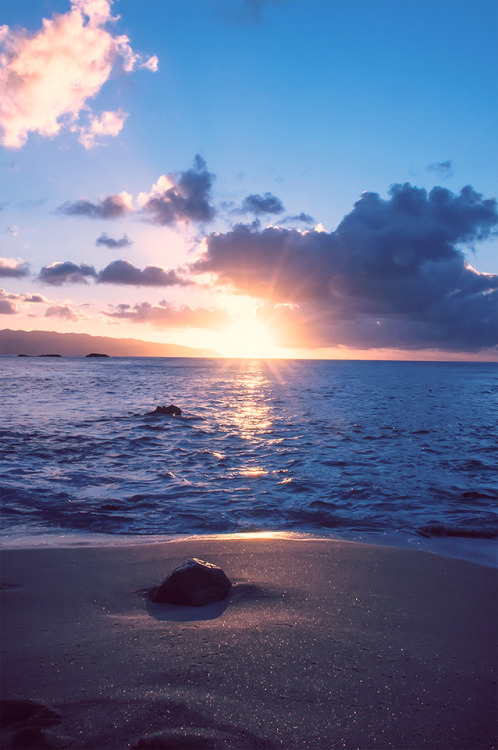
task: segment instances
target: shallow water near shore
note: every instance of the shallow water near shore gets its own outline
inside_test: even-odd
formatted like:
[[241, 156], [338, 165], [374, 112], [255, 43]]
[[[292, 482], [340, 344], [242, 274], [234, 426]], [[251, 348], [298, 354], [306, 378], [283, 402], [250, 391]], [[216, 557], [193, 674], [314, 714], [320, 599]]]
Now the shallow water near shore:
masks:
[[[444, 363], [88, 358], [30, 359], [2, 356], [1, 464], [2, 540], [6, 546], [44, 544], [49, 539], [84, 544], [100, 539], [119, 541], [244, 532], [293, 532], [400, 546], [413, 546], [492, 564], [496, 559], [496, 398], [498, 391], [495, 365], [482, 363]], [[173, 403], [183, 409], [180, 417], [146, 415], [157, 406]]]

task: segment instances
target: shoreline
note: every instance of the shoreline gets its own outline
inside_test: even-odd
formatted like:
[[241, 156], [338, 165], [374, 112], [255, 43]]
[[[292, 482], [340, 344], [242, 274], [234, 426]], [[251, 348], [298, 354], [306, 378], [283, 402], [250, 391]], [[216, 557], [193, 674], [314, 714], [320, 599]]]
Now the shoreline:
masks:
[[[134, 545], [21, 548], [2, 551], [2, 700], [18, 701], [16, 715], [3, 729], [6, 749], [26, 737], [51, 747], [121, 750], [125, 748], [266, 748], [326, 750], [333, 747], [405, 750], [488, 750], [496, 745], [496, 689], [497, 573], [484, 566], [418, 551], [326, 539], [217, 538], [199, 538]], [[191, 556], [221, 565], [234, 584], [227, 600], [201, 608], [154, 605], [142, 596], [145, 589], [159, 583], [169, 571]]]
[[24, 549], [82, 547], [113, 547], [149, 544], [156, 544], [194, 540], [261, 539], [317, 540], [341, 542], [424, 552], [441, 557], [473, 563], [494, 569], [498, 569], [498, 540], [451, 536], [431, 537], [420, 537], [414, 534], [366, 532], [362, 534], [327, 535], [303, 531], [267, 530], [263, 531], [180, 534], [112, 534], [95, 532], [63, 531], [52, 532], [18, 533], [11, 535], [6, 532], [0, 534], [0, 551], [12, 549]]

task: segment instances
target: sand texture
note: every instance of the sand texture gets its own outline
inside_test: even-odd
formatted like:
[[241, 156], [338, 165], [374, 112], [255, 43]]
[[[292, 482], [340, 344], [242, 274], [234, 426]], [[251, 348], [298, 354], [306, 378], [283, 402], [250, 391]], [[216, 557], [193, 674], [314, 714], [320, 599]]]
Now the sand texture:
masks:
[[[115, 547], [82, 547], [5, 550], [2, 554], [1, 686], [3, 747], [63, 748], [215, 748], [346, 749], [393, 748], [400, 750], [478, 750], [496, 747], [496, 694], [497, 578], [495, 570], [422, 552], [322, 540], [200, 538], [185, 541]], [[220, 565], [234, 584], [227, 600], [200, 608], [152, 604], [142, 592], [159, 583], [173, 568], [191, 556]]]

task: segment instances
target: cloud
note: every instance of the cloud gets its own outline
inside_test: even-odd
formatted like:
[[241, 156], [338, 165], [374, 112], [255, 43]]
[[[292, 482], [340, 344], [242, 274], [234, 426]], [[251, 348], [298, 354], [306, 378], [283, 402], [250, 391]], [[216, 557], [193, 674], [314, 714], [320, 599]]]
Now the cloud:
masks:
[[0, 289], [0, 314], [5, 314], [9, 315], [18, 313], [16, 302], [19, 298], [19, 296], [14, 294], [10, 294], [5, 291], [5, 289]]
[[26, 143], [29, 133], [36, 132], [43, 137], [53, 137], [65, 128], [76, 134], [80, 142], [87, 148], [91, 148], [103, 138], [118, 135], [127, 115], [120, 110], [115, 112], [105, 111], [99, 115], [92, 113], [89, 102], [95, 98], [112, 74], [126, 75], [138, 66], [152, 71], [157, 70], [157, 60], [155, 56], [146, 60], [132, 49], [127, 36], [113, 34], [104, 27], [110, 22], [118, 19], [111, 17], [111, 0], [72, 0], [70, 12], [62, 14], [54, 14], [51, 19], [43, 19], [41, 29], [32, 34], [23, 29], [11, 29], [7, 26], [0, 27], [0, 41], [4, 47], [0, 57], [0, 87], [3, 93], [0, 102], [0, 138], [3, 145], [9, 148], [20, 148]]
[[19, 259], [5, 258], [0, 258], [0, 277], [8, 278], [21, 278], [29, 276], [29, 265], [25, 262]]
[[[213, 219], [216, 213], [214, 207], [210, 205], [210, 193], [214, 176], [207, 171], [205, 161], [196, 154], [193, 167], [183, 172], [162, 175], [152, 187], [150, 193], [140, 192], [137, 199], [141, 212], [151, 223], [167, 226], [196, 222], [207, 222]], [[75, 202], [66, 202], [57, 208], [59, 212], [69, 216], [83, 216], [94, 219], [115, 219], [134, 212], [132, 197], [127, 191], [102, 197], [96, 204], [85, 197]], [[117, 247], [117, 245], [107, 244], [107, 235], [103, 234], [96, 244], [105, 244], [109, 247]]]
[[252, 213], [256, 215], [273, 214], [280, 214], [284, 212], [284, 207], [280, 199], [267, 191], [263, 196], [256, 194], [249, 195], [243, 200], [241, 210], [244, 213]]
[[84, 216], [95, 219], [112, 219], [119, 218], [133, 211], [132, 196], [124, 190], [118, 194], [112, 194], [102, 199], [97, 203], [93, 203], [86, 199], [81, 199], [73, 203], [67, 202], [60, 206], [58, 211], [69, 216]]
[[215, 210], [210, 204], [210, 193], [213, 179], [213, 175], [207, 171], [205, 162], [200, 156], [196, 154], [193, 167], [179, 174], [173, 173], [160, 177], [149, 193], [141, 193], [138, 198], [139, 204], [150, 222], [165, 226], [172, 226], [179, 223], [200, 222], [208, 222], [214, 218]]
[[190, 267], [193, 273], [212, 273], [219, 282], [242, 294], [249, 294], [264, 300], [261, 314], [271, 319], [286, 346], [335, 346], [427, 348], [467, 351], [478, 350], [496, 345], [498, 277], [476, 271], [465, 259], [461, 247], [492, 236], [498, 221], [497, 205], [494, 199], [486, 200], [468, 185], [458, 195], [438, 186], [429, 193], [408, 184], [392, 186], [387, 201], [375, 193], [365, 193], [334, 232], [316, 231], [237, 225], [226, 234], [212, 234], [204, 241], [204, 254]]
[[159, 328], [201, 328], [218, 329], [229, 322], [229, 316], [225, 311], [205, 308], [193, 308], [186, 306], [175, 308], [165, 301], [161, 301], [158, 305], [153, 305], [147, 302], [138, 303], [133, 306], [126, 304], [116, 305], [111, 312], [104, 312], [109, 317], [120, 319], [126, 319], [138, 323], [150, 323]]
[[311, 224], [315, 224], [315, 219], [310, 215], [303, 212], [297, 215], [291, 215], [284, 218], [280, 220], [280, 223], [285, 224], [293, 224], [298, 223]]
[[220, 7], [220, 13], [227, 18], [240, 23], [260, 23], [263, 19], [263, 11], [266, 5], [273, 4], [278, 5], [280, 0], [226, 0]]
[[72, 321], [76, 321], [80, 319], [80, 316], [77, 311], [68, 305], [59, 305], [55, 304], [47, 308], [45, 313], [45, 317], [52, 317]]
[[26, 294], [22, 296], [22, 297], [25, 302], [32, 303], [38, 303], [49, 304], [50, 301], [45, 297], [43, 295], [37, 294]]
[[96, 277], [96, 272], [93, 266], [83, 263], [78, 266], [70, 261], [64, 262], [55, 262], [49, 265], [42, 267], [38, 277], [39, 281], [52, 285], [61, 285], [67, 283], [88, 283], [87, 279]]
[[114, 239], [110, 237], [105, 233], [102, 233], [100, 237], [96, 241], [96, 246], [104, 245], [110, 249], [118, 249], [132, 245], [134, 243], [125, 235], [120, 239]]
[[176, 285], [181, 286], [186, 286], [193, 283], [178, 276], [175, 270], [169, 270], [154, 266], [146, 266], [143, 270], [136, 267], [127, 260], [117, 260], [110, 263], [98, 273], [93, 266], [83, 263], [79, 265], [69, 261], [63, 262], [55, 262], [41, 268], [38, 278], [39, 281], [55, 286], [59, 286], [68, 283], [88, 283], [88, 279], [93, 279], [98, 283], [102, 283], [141, 286], [152, 286], [163, 287]]
[[61, 305], [59, 302], [50, 300], [42, 295], [29, 293], [23, 294], [8, 293], [4, 289], [0, 289], [0, 314], [17, 314], [23, 312], [29, 312], [24, 308], [26, 303], [42, 304], [47, 306], [45, 313], [45, 317], [56, 317], [73, 321], [78, 320], [82, 317], [82, 313], [80, 313], [66, 303]]
[[427, 171], [433, 172], [437, 173], [440, 177], [447, 178], [453, 176], [452, 160], [445, 160], [447, 161], [437, 162], [433, 163], [427, 166]]
[[99, 139], [107, 136], [116, 137], [121, 131], [128, 115], [119, 108], [116, 112], [110, 111], [104, 111], [101, 116], [95, 115], [88, 115], [89, 122], [85, 130], [81, 132], [79, 140], [86, 149], [90, 149], [99, 143]]
[[170, 286], [177, 285], [184, 286], [190, 283], [179, 277], [174, 270], [166, 270], [160, 267], [154, 266], [147, 266], [142, 270], [136, 267], [128, 261], [124, 260], [116, 260], [107, 265], [97, 276], [97, 283], [106, 283], [121, 284], [139, 286]]

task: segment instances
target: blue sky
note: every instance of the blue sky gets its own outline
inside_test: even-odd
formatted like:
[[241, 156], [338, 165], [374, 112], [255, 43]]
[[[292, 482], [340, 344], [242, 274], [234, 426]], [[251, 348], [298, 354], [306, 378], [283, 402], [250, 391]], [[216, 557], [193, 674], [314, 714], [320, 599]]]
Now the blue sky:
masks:
[[[2, 82], [8, 93], [0, 118], [3, 134], [0, 161], [3, 189], [0, 231], [2, 327], [83, 332], [213, 347], [227, 354], [274, 354], [320, 356], [490, 357], [495, 335], [497, 253], [495, 196], [498, 168], [497, 3], [478, 0], [307, 0], [181, 0], [82, 0], [67, 1], [3, 0], [0, 21], [5, 26]], [[40, 53], [42, 18], [52, 27], [51, 43]], [[122, 195], [122, 201], [112, 216], [102, 208], [105, 197]], [[418, 201], [417, 218], [406, 207]], [[160, 271], [139, 275], [149, 265]], [[19, 71], [28, 58], [33, 67]], [[389, 193], [395, 183], [406, 188]], [[43, 119], [52, 106], [52, 121]], [[85, 64], [94, 55], [94, 69]]]

